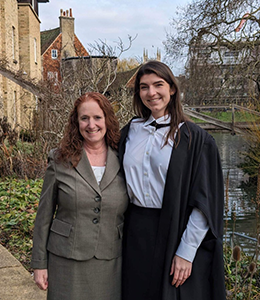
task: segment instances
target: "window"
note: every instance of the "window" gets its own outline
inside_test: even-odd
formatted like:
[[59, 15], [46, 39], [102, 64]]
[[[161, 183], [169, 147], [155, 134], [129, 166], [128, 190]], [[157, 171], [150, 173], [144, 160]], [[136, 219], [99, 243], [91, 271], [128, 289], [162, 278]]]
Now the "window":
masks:
[[198, 58], [209, 58], [211, 54], [210, 51], [210, 49], [200, 49], [198, 53]]
[[55, 77], [54, 76], [53, 72], [48, 71], [47, 74], [47, 79], [49, 80], [51, 80]]
[[16, 108], [17, 102], [17, 95], [15, 90], [13, 93], [13, 119], [14, 125], [17, 121], [17, 112]]
[[58, 81], [58, 72], [54, 72], [54, 81], [55, 81], [54, 85], [57, 85]]
[[37, 3], [36, 0], [33, 0], [33, 7], [36, 12], [37, 7]]
[[54, 49], [51, 50], [51, 55], [52, 59], [57, 59], [58, 57], [58, 50]]
[[54, 82], [54, 85], [57, 85], [58, 81], [58, 72], [53, 72], [49, 71], [48, 73], [47, 71], [47, 79], [50, 81]]
[[16, 27], [12, 26], [12, 56], [14, 61], [15, 59], [15, 47], [16, 49], [15, 44], [15, 28]]
[[239, 54], [238, 51], [226, 51], [225, 53], [225, 57], [238, 57]]
[[37, 65], [37, 40], [38, 39], [34, 38], [34, 56], [35, 62]]
[[39, 102], [38, 104], [39, 100], [38, 102], [38, 96], [35, 95], [35, 110], [38, 111], [38, 106]]

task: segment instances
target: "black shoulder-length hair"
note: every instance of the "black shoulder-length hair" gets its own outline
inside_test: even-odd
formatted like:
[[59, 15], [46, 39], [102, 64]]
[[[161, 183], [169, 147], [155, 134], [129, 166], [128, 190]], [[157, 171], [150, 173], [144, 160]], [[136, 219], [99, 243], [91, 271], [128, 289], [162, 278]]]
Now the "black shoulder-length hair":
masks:
[[[151, 116], [151, 110], [144, 105], [140, 97], [140, 80], [143, 75], [154, 74], [163, 79], [168, 83], [171, 89], [174, 88], [176, 92], [170, 96], [170, 100], [165, 110], [165, 114], [169, 114], [171, 118], [170, 125], [170, 129], [166, 137], [166, 145], [168, 139], [171, 138], [177, 147], [180, 140], [180, 132], [178, 126], [181, 123], [190, 119], [184, 114], [182, 107], [181, 101], [180, 90], [179, 85], [177, 81], [169, 67], [165, 64], [161, 62], [157, 61], [149, 61], [141, 66], [137, 72], [135, 81], [134, 90], [133, 106], [135, 114], [139, 117], [143, 118], [146, 120]], [[174, 135], [177, 130], [177, 134], [175, 139]]]

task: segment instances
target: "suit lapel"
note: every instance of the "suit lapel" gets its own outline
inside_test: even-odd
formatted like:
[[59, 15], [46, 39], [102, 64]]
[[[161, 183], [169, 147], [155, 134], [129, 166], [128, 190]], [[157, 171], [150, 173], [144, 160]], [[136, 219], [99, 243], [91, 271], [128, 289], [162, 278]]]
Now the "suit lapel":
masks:
[[101, 191], [105, 189], [114, 179], [118, 173], [120, 166], [118, 158], [116, 151], [113, 150], [109, 147], [108, 146], [107, 161], [105, 172], [100, 183], [100, 187]]
[[82, 150], [82, 157], [75, 169], [81, 176], [97, 193], [101, 194], [101, 191], [105, 189], [114, 179], [116, 175], [117, 175], [120, 168], [118, 157], [115, 151], [113, 151], [109, 146], [108, 148], [107, 159], [107, 163], [104, 175], [103, 176], [100, 185], [100, 187], [97, 182], [91, 166], [84, 150]]
[[76, 170], [87, 183], [99, 194], [101, 194], [100, 188], [97, 182], [91, 166], [87, 157], [85, 150], [82, 150], [82, 155], [81, 159], [78, 164], [75, 168]]

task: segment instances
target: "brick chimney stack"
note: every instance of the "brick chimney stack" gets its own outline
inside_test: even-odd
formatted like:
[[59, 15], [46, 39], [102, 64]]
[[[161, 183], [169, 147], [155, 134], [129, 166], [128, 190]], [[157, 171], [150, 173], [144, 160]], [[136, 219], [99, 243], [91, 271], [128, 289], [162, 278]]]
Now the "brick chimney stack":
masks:
[[75, 51], [74, 42], [74, 19], [72, 15], [72, 9], [70, 8], [69, 10], [63, 11], [63, 9], [60, 10], [60, 18], [59, 16], [60, 22], [60, 31], [62, 34], [62, 58], [71, 57], [75, 56], [76, 55]]

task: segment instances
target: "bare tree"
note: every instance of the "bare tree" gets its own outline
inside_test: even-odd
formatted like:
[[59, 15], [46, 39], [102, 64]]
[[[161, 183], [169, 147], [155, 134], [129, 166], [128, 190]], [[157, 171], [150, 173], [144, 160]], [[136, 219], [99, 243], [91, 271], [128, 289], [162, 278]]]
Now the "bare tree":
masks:
[[205, 100], [227, 100], [231, 102], [237, 101], [250, 100], [255, 103], [259, 98], [259, 77], [260, 45], [259, 41], [260, 33], [260, 9], [259, 0], [232, 0], [219, 1], [197, 0], [184, 7], [179, 9], [177, 16], [172, 19], [171, 26], [172, 32], [168, 32], [166, 40], [164, 44], [167, 54], [168, 61], [174, 61], [184, 58], [188, 58], [186, 61], [186, 73], [188, 80], [186, 88], [187, 101], [192, 102], [192, 97], [197, 96], [196, 101], [198, 103], [203, 102], [203, 94]]
[[[26, 77], [20, 72], [15, 72], [10, 69], [6, 61], [0, 62], [0, 73], [16, 83], [27, 91], [32, 93], [38, 97], [38, 106], [34, 113], [34, 124], [32, 133], [37, 140], [42, 145], [41, 149], [46, 153], [52, 148], [55, 147], [62, 136], [71, 110], [74, 102], [80, 95], [88, 91], [97, 91], [106, 95], [114, 106], [122, 125], [127, 122], [131, 115], [131, 101], [128, 90], [124, 87], [116, 92], [110, 93], [110, 88], [117, 76], [117, 60], [120, 55], [131, 47], [134, 38], [128, 36], [129, 43], [127, 47], [123, 46], [121, 38], [114, 48], [102, 41], [97, 42], [89, 47], [93, 49], [89, 51], [95, 54], [88, 57], [79, 57], [71, 59], [64, 59], [61, 65], [62, 80], [60, 83], [55, 77], [45, 81], [37, 82], [33, 78]], [[126, 115], [128, 117], [125, 121]]]
[[[114, 106], [122, 126], [130, 118], [131, 112], [125, 112], [131, 109], [129, 103], [131, 103], [128, 90], [124, 87], [116, 92], [111, 93], [111, 87], [117, 76], [117, 60], [123, 52], [127, 51], [131, 46], [134, 38], [128, 36], [128, 46], [126, 48], [120, 39], [114, 48], [101, 40], [91, 45], [89, 50], [90, 56], [84, 57], [75, 57], [63, 59], [61, 63], [61, 70], [62, 78], [61, 82], [57, 81], [55, 77], [44, 83], [44, 92], [41, 96], [39, 108], [37, 115], [38, 128], [37, 132], [42, 141], [46, 144], [46, 151], [55, 146], [62, 136], [68, 119], [69, 114], [73, 106], [75, 100], [81, 95], [89, 91], [96, 91], [105, 94]], [[125, 115], [130, 117], [124, 121]]]
[[[128, 102], [132, 103], [129, 96], [129, 92], [125, 87], [121, 87], [115, 92], [112, 88], [118, 74], [118, 60], [124, 52], [126, 52], [131, 46], [136, 36], [133, 38], [128, 35], [128, 45], [125, 46], [120, 37], [114, 47], [101, 40], [95, 42], [89, 45], [88, 52], [91, 54], [87, 57], [80, 57], [64, 59], [61, 65], [62, 80], [60, 89], [62, 90], [63, 98], [63, 103], [60, 104], [63, 109], [65, 103], [68, 108], [71, 108], [76, 98], [88, 91], [94, 91], [99, 92], [107, 96], [110, 101], [115, 105], [115, 109], [118, 115], [121, 111], [119, 118], [123, 123], [127, 122], [123, 116], [128, 115], [123, 109], [130, 109]], [[63, 119], [67, 119], [65, 115]]]
[[69, 97], [75, 98], [85, 92], [90, 91], [97, 91], [106, 94], [116, 78], [117, 74], [117, 62], [121, 55], [131, 47], [132, 43], [136, 37], [128, 36], [128, 44], [126, 47], [120, 38], [119, 39], [114, 47], [101, 40], [97, 41], [89, 45], [88, 51], [90, 55], [86, 57], [80, 57], [64, 59], [62, 63], [61, 70], [63, 80], [62, 81], [63, 88], [67, 90]]

